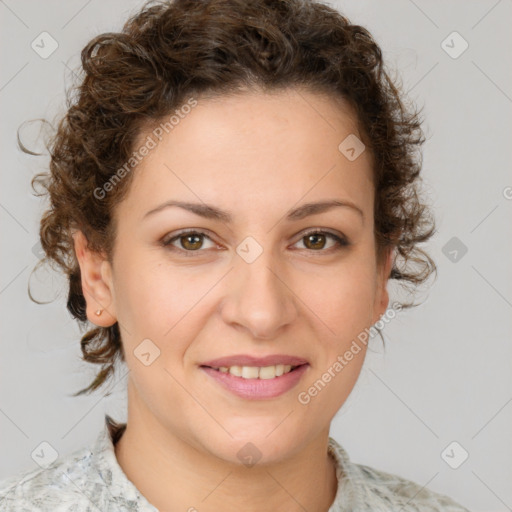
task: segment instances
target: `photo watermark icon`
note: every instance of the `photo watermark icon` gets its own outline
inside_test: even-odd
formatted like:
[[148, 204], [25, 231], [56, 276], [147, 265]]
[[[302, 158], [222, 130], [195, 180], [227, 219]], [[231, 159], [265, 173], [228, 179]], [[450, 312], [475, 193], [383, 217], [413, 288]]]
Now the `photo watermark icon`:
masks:
[[362, 349], [362, 345], [367, 345], [369, 339], [375, 336], [382, 327], [396, 317], [396, 312], [402, 311], [402, 304], [394, 302], [391, 309], [388, 309], [382, 316], [370, 329], [366, 328], [352, 342], [351, 346], [343, 354], [338, 356], [336, 361], [305, 391], [301, 391], [298, 395], [298, 400], [302, 405], [306, 405], [310, 403], [312, 398], [318, 395], [319, 392], [323, 390], [330, 381], [337, 376]]
[[180, 109], [176, 109], [174, 114], [170, 116], [168, 121], [163, 122], [148, 135], [145, 141], [137, 150], [133, 151], [132, 155], [101, 187], [97, 187], [93, 193], [95, 198], [101, 200], [105, 198], [108, 192], [111, 192], [120, 181], [139, 163], [153, 150], [162, 139], [164, 135], [169, 133], [179, 124], [181, 120], [185, 118], [198, 103], [194, 98], [190, 98]]

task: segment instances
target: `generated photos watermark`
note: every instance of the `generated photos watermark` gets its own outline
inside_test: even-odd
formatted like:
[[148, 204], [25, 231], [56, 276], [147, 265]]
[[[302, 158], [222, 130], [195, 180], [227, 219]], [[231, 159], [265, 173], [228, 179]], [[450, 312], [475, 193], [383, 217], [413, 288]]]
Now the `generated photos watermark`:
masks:
[[301, 391], [298, 395], [298, 400], [300, 404], [305, 405], [309, 404], [314, 397], [325, 388], [327, 384], [337, 376], [362, 349], [362, 346], [366, 346], [370, 338], [374, 337], [386, 324], [396, 317], [396, 312], [402, 311], [402, 304], [395, 302], [374, 325], [358, 334], [357, 338], [353, 340], [351, 346], [343, 354], [338, 356], [335, 362], [305, 391]]
[[125, 176], [131, 172], [133, 168], [143, 160], [158, 144], [163, 138], [165, 134], [170, 133], [191, 111], [198, 103], [196, 99], [190, 98], [184, 105], [174, 111], [174, 114], [169, 117], [168, 121], [163, 122], [148, 135], [144, 143], [132, 153], [131, 157], [100, 187], [96, 188], [93, 193], [95, 198], [101, 200], [105, 198]]

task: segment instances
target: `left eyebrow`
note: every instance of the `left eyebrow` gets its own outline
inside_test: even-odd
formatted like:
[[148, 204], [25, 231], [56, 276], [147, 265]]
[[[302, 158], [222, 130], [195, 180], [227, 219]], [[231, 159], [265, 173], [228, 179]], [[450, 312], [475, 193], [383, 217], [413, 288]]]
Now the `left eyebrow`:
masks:
[[[144, 219], [149, 216], [168, 208], [174, 206], [182, 208], [204, 218], [222, 221], [226, 223], [230, 223], [234, 220], [232, 213], [204, 203], [194, 203], [171, 200], [160, 205], [149, 211], [144, 215]], [[343, 200], [329, 200], [304, 204], [287, 212], [286, 216], [286, 220], [291, 221], [297, 221], [309, 216], [325, 212], [336, 207], [345, 207], [350, 208], [358, 213], [364, 221], [365, 217], [363, 210], [351, 201]]]
[[359, 213], [364, 222], [365, 216], [363, 210], [351, 201], [343, 200], [345, 201], [337, 200], [329, 200], [331, 201], [326, 201], [304, 204], [297, 208], [288, 212], [285, 218], [289, 221], [293, 221], [300, 220], [311, 215], [322, 213], [336, 207], [348, 207]]

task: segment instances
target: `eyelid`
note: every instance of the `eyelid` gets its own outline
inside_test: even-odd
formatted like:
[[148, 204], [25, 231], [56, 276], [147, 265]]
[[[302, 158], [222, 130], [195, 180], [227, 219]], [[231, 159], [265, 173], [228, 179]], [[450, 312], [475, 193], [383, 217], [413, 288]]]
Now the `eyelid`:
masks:
[[298, 238], [300, 239], [311, 234], [318, 234], [316, 233], [329, 235], [333, 237], [338, 238], [344, 241], [349, 242], [348, 238], [342, 233], [340, 232], [332, 231], [326, 228], [309, 228], [302, 232], [301, 231], [301, 236]]

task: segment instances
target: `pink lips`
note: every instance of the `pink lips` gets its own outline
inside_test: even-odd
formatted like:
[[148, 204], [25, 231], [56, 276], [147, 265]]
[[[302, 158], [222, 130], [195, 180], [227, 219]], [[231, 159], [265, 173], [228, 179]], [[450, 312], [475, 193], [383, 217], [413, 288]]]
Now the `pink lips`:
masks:
[[[295, 387], [309, 367], [308, 362], [304, 359], [292, 356], [280, 355], [271, 355], [261, 358], [245, 355], [238, 355], [211, 360], [200, 366], [201, 369], [223, 387], [238, 396], [247, 399], [265, 399], [277, 397], [285, 393]], [[293, 370], [278, 377], [270, 379], [247, 379], [230, 374], [221, 372], [213, 368], [237, 366], [255, 366], [260, 367], [276, 365], [279, 364], [297, 366]]]

